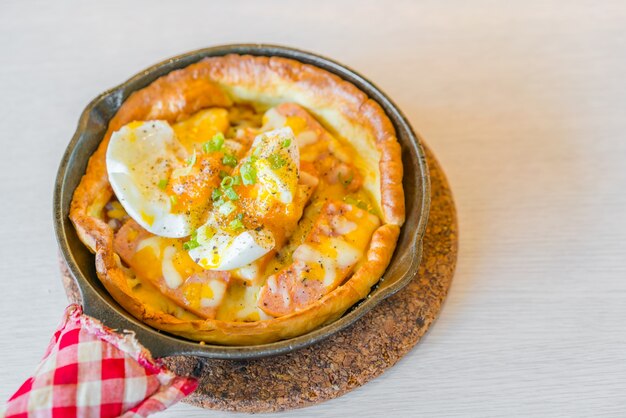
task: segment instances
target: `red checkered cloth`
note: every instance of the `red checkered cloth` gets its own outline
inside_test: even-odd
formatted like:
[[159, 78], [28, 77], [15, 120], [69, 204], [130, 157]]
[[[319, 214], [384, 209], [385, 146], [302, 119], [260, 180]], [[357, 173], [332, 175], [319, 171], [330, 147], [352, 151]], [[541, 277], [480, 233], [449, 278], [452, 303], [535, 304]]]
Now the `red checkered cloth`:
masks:
[[78, 417], [84, 418], [133, 417], [144, 417], [167, 408], [195, 390], [198, 382], [191, 377], [180, 377], [167, 370], [158, 359], [154, 360], [146, 349], [139, 344], [132, 333], [119, 334], [104, 326], [98, 321], [83, 314], [80, 305], [71, 305], [66, 309], [63, 322], [54, 335], [41, 362], [34, 373], [9, 400], [5, 407], [4, 418], [55, 418]]

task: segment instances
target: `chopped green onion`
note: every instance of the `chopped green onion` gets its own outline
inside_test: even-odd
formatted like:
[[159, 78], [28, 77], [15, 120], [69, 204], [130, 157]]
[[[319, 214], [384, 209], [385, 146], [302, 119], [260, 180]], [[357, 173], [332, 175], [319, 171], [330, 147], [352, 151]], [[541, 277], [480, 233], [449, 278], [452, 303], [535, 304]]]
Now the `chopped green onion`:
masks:
[[190, 240], [186, 242], [183, 244], [183, 248], [188, 251], [189, 250], [196, 248], [201, 245], [198, 243], [197, 238], [197, 230], [192, 233]]
[[195, 149], [191, 157], [186, 161], [188, 166], [193, 166], [196, 162], [196, 154]]
[[219, 199], [222, 195], [222, 193], [220, 189], [217, 188], [213, 190], [212, 195], [212, 200], [215, 201]]
[[188, 251], [198, 247], [200, 244], [194, 239], [195, 240], [190, 240], [186, 242], [183, 244], [183, 248]]
[[221, 197], [214, 201], [213, 205], [218, 208], [226, 202], [223, 198], [224, 197]]
[[351, 175], [347, 178], [343, 179], [341, 173], [337, 173], [339, 174], [337, 176], [339, 181], [345, 186], [347, 186], [353, 181], [354, 177], [354, 172], [351, 171], [350, 174]]
[[224, 188], [224, 193], [229, 199], [234, 200], [238, 200], [239, 198], [239, 196], [232, 187], [226, 187], [228, 188]]
[[235, 167], [237, 164], [237, 158], [230, 154], [225, 154], [222, 160], [222, 162], [223, 164], [231, 167]]
[[227, 176], [222, 179], [221, 183], [222, 193], [226, 196], [231, 200], [238, 200], [239, 196], [233, 188], [233, 186], [241, 184], [241, 177], [237, 176], [231, 177], [232, 176]]
[[221, 215], [226, 216], [227, 216], [233, 212], [236, 208], [236, 206], [231, 202], [226, 202], [220, 206], [218, 210]]
[[228, 227], [232, 230], [236, 231], [237, 230], [244, 229], [245, 227], [241, 219], [235, 218], [237, 219], [235, 219], [229, 223]]
[[261, 157], [262, 147], [260, 146], [256, 146], [252, 153], [252, 157], [256, 158], [260, 158]]
[[270, 163], [271, 169], [275, 170], [279, 169], [284, 166], [287, 162], [281, 155], [277, 154], [272, 154], [267, 158]]
[[158, 187], [163, 190], [167, 187], [168, 183], [168, 179], [161, 179], [158, 184]]
[[355, 198], [351, 196], [345, 196], [343, 200], [347, 203], [351, 205], [355, 206], [363, 210], [367, 210], [369, 209], [367, 203], [361, 200]]
[[212, 152], [219, 151], [221, 150], [224, 143], [224, 135], [220, 132], [219, 132], [209, 141], [203, 144], [203, 151], [206, 153]]
[[288, 138], [284, 140], [281, 145], [282, 145], [283, 148], [286, 148], [290, 146], [291, 144], [291, 140], [292, 139]]
[[221, 184], [220, 184], [222, 188], [228, 188], [233, 186], [234, 182], [234, 181], [233, 177], [229, 176], [227, 176], [222, 179]]
[[225, 138], [223, 133], [221, 132], [217, 132], [212, 139], [212, 141], [214, 141], [220, 144], [220, 148], [222, 144], [223, 145]]
[[220, 170], [219, 175], [220, 179], [223, 179], [228, 176], [228, 173], [226, 171], [222, 170]]
[[241, 165], [240, 170], [241, 175], [242, 179], [244, 185], [252, 185], [256, 183], [256, 169], [250, 161], [247, 161]]

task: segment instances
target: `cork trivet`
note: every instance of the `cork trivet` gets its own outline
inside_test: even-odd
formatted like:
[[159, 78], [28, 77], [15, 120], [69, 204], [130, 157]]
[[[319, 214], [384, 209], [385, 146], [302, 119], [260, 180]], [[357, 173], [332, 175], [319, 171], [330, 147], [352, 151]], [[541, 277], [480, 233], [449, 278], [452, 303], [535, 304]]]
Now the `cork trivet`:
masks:
[[[200, 376], [199, 388], [183, 401], [204, 408], [252, 413], [279, 411], [304, 407], [338, 397], [376, 377], [392, 366], [418, 342], [438, 315], [452, 279], [456, 263], [458, 242], [456, 213], [450, 189], [442, 170], [430, 151], [426, 150], [431, 179], [431, 210], [425, 237], [423, 257], [418, 274], [408, 286], [380, 304], [350, 327], [319, 343], [286, 355], [254, 360], [237, 361], [229, 360], [214, 360], [185, 356], [168, 357], [166, 364], [178, 374]], [[63, 274], [65, 288], [71, 301], [80, 302], [76, 285], [68, 274]]]

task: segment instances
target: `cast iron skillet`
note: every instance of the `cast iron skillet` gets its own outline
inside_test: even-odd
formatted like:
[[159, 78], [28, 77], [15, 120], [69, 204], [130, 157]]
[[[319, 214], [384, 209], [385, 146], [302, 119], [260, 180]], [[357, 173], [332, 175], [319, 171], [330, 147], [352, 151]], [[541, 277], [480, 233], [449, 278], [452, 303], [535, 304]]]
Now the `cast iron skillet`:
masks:
[[[249, 359], [286, 353], [315, 343], [349, 326], [383, 300], [407, 285], [416, 275], [422, 252], [422, 241], [428, 217], [430, 201], [429, 176], [424, 154], [416, 135], [403, 114], [389, 98], [373, 84], [357, 73], [334, 61], [308, 52], [280, 46], [257, 44], [239, 44], [212, 47], [191, 52], [161, 62], [141, 72], [122, 84], [98, 96], [83, 111], [76, 131], [61, 161], [56, 180], [53, 205], [55, 229], [60, 251], [81, 292], [85, 313], [100, 320], [109, 327], [134, 331], [139, 341], [150, 350], [154, 357], [177, 355], [192, 355], [220, 359]], [[96, 275], [94, 257], [80, 241], [68, 217], [70, 205], [73, 193], [86, 169], [87, 161], [99, 144], [107, 128], [108, 123], [124, 101], [133, 91], [143, 88], [161, 76], [210, 56], [220, 56], [230, 53], [287, 57], [325, 69], [352, 83], [380, 104], [394, 124], [402, 150], [404, 169], [404, 186], [407, 218], [401, 232], [395, 253], [383, 278], [366, 299], [358, 303], [339, 319], [304, 335], [273, 343], [250, 346], [237, 346], [203, 345], [156, 330], [138, 321], [117, 304], [107, 292]]]

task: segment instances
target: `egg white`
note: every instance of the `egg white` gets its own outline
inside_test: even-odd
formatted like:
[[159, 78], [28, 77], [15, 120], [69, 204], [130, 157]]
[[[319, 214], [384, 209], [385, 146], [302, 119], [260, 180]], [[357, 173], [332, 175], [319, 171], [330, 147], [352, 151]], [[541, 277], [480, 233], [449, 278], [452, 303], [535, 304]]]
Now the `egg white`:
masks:
[[176, 138], [173, 130], [167, 121], [156, 121], [136, 122], [126, 125], [111, 135], [106, 154], [106, 163], [109, 181], [119, 201], [129, 215], [144, 228], [155, 235], [171, 238], [182, 238], [190, 235], [192, 229], [188, 217], [184, 214], [172, 213], [172, 207], [169, 197], [159, 186], [160, 181], [168, 178], [172, 169], [183, 165], [186, 152]]
[[[267, 132], [256, 137], [251, 148], [253, 154], [259, 158], [254, 164], [257, 172], [257, 177], [258, 181], [266, 193], [270, 196], [277, 196], [280, 203], [284, 204], [288, 204], [292, 202], [294, 197], [299, 179], [299, 150], [292, 129], [288, 127], [285, 127]], [[272, 168], [270, 162], [266, 159], [272, 155], [278, 156], [283, 160], [285, 165], [277, 170]]]
[[272, 233], [264, 229], [258, 230], [245, 230], [241, 232], [232, 232], [220, 227], [214, 216], [210, 215], [209, 221], [197, 230], [196, 239], [199, 246], [188, 251], [191, 258], [202, 267], [209, 270], [232, 270], [246, 266], [266, 254], [274, 248], [275, 244]]

